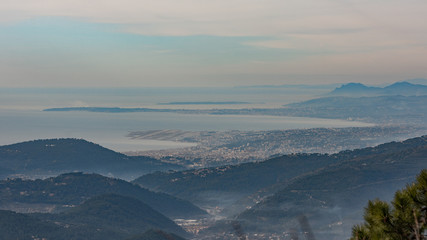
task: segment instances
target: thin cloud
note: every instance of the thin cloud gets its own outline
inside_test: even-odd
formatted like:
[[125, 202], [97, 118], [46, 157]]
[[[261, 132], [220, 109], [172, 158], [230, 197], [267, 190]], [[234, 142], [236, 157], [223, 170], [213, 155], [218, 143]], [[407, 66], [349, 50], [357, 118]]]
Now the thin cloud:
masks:
[[13, 21], [40, 16], [63, 16], [74, 17], [96, 22], [115, 23], [131, 26], [134, 32], [149, 35], [193, 35], [248, 36], [267, 35], [274, 36], [298, 30], [313, 29], [314, 31], [340, 28], [344, 30], [348, 29], [372, 27], [376, 25], [390, 25], [407, 27], [425, 25], [425, 12], [427, 5], [426, 1], [344, 1], [309, 0], [303, 1], [291, 0], [286, 1], [280, 0], [193, 0], [146, 0], [142, 1], [128, 0], [119, 1], [103, 0], [84, 1], [80, 0], [42, 0], [38, 1], [30, 0], [24, 1], [4, 0], [0, 6], [0, 21]]
[[[2, 54], [0, 70], [8, 76], [7, 83], [13, 87], [18, 82], [25, 87], [31, 75], [35, 86], [43, 81], [52, 84], [61, 79], [65, 82], [74, 84], [76, 79], [91, 79], [114, 86], [119, 78], [129, 86], [141, 84], [168, 84], [176, 79], [181, 84], [183, 78], [190, 85], [196, 84], [205, 85], [211, 79], [225, 75], [237, 76], [228, 83], [245, 81], [247, 74], [258, 76], [269, 74], [286, 78], [290, 76], [310, 81], [314, 76], [332, 82], [351, 79], [351, 81], [373, 77], [394, 80], [427, 76], [427, 69], [421, 64], [426, 62], [427, 30], [427, 1], [421, 0], [242, 0], [96, 0], [89, 1], [77, 0], [2, 0], [0, 7], [0, 27], [14, 26], [23, 21], [32, 21], [41, 17], [64, 17], [88, 24], [101, 23], [112, 27], [108, 30], [118, 34], [109, 41], [103, 41], [111, 38], [101, 36], [96, 44], [77, 41], [85, 38], [72, 33], [68, 45], [57, 44], [57, 49], [53, 49], [56, 43], [46, 45], [45, 52], [34, 54], [31, 44], [18, 44], [21, 36], [12, 36], [19, 41], [5, 42], [19, 50], [0, 48]], [[137, 39], [142, 45], [129, 44], [130, 35], [170, 37], [168, 42], [146, 39]], [[61, 51], [65, 52], [59, 67], [50, 69], [57, 62], [52, 62]], [[199, 36], [214, 36], [220, 39], [232, 39], [232, 43], [215, 39], [207, 41]], [[53, 34], [52, 41], [62, 41]], [[163, 72], [165, 64], [170, 72]], [[74, 48], [81, 51], [67, 51]]]
[[142, 1], [128, 0], [119, 1], [107, 0], [95, 0], [91, 1], [75, 0], [45, 0], [37, 1], [29, 0], [25, 1], [5, 0], [0, 6], [0, 22], [16, 21], [41, 16], [65, 16], [93, 22], [119, 24], [121, 31], [143, 35], [184, 36], [202, 35], [221, 36], [266, 36], [280, 39], [276, 41], [248, 43], [255, 46], [278, 48], [311, 48], [322, 47], [332, 40], [334, 44], [354, 46], [365, 45], [370, 41], [374, 47], [379, 43], [389, 44], [391, 38], [396, 43], [409, 44], [423, 43], [427, 42], [427, 35], [423, 29], [427, 29], [427, 2], [419, 0], [399, 1], [394, 0], [384, 1], [378, 1], [298, 0], [216, 0], [146, 0]]

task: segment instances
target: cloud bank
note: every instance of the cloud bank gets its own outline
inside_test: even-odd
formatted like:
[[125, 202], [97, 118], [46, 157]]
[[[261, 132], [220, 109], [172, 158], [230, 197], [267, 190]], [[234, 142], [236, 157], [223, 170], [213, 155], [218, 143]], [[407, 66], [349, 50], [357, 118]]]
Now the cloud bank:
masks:
[[[107, 24], [114, 26], [110, 30], [126, 37], [130, 35], [167, 37], [177, 39], [194, 36], [209, 36], [234, 39], [239, 46], [234, 45], [233, 49], [224, 49], [232, 54], [219, 55], [208, 51], [202, 52], [203, 47], [194, 47], [199, 52], [196, 60], [190, 50], [173, 44], [154, 49], [158, 55], [174, 56], [179, 64], [171, 64], [172, 73], [166, 74], [162, 73], [158, 65], [155, 72], [150, 66], [147, 72], [134, 71], [129, 78], [145, 77], [170, 78], [174, 76], [178, 79], [199, 78], [192, 83], [223, 76], [236, 76], [240, 74], [269, 75], [283, 75], [283, 79], [311, 81], [336, 81], [360, 80], [369, 78], [373, 81], [392, 81], [416, 77], [427, 77], [427, 71], [421, 62], [427, 62], [427, 2], [423, 0], [370, 0], [247, 0], [145, 0], [141, 1], [129, 0], [95, 0], [89, 1], [71, 0], [3, 0], [0, 6], [0, 28], [14, 26], [24, 21], [31, 21], [40, 17], [66, 17], [93, 24]], [[187, 41], [196, 45], [207, 44], [196, 37]], [[98, 78], [103, 75], [93, 70], [87, 77]], [[238, 77], [232, 77], [237, 85], [245, 81]], [[232, 61], [226, 61], [231, 55], [240, 55], [240, 58], [231, 57]], [[211, 59], [200, 65], [193, 62], [205, 62], [199, 59]], [[117, 72], [121, 72], [120, 63], [117, 63]], [[216, 49], [220, 49], [224, 45], [218, 45]], [[246, 51], [235, 51], [241, 48]], [[182, 65], [187, 61], [187, 66]]]

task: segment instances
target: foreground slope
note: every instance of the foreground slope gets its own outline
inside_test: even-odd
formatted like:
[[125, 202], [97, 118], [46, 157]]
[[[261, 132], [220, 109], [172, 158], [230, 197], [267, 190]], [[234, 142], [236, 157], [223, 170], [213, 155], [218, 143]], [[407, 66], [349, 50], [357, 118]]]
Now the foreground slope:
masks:
[[[81, 205], [59, 214], [24, 214], [8, 211], [0, 210], [0, 239], [18, 239], [22, 240], [31, 239], [39, 239], [60, 240], [64, 239], [99, 240], [116, 240], [125, 239], [135, 235], [140, 234], [152, 228], [161, 229], [162, 231], [170, 231], [184, 236], [188, 234], [171, 220], [159, 213], [140, 201], [135, 199], [118, 195], [111, 194], [93, 197]], [[175, 234], [166, 234], [176, 236]]]
[[86, 227], [70, 225], [59, 225], [50, 221], [42, 220], [37, 217], [26, 214], [11, 212], [13, 211], [8, 211], [0, 210], [0, 239], [5, 240], [10, 240], [14, 239], [25, 240], [43, 239], [52, 240], [61, 240], [65, 239], [70, 240], [78, 240], [76, 239], [85, 240], [94, 240], [121, 239], [122, 234], [112, 231], [97, 231], [97, 229]]
[[163, 231], [151, 229], [140, 235], [134, 236], [127, 239], [125, 240], [185, 240], [185, 239], [179, 236], [172, 233], [167, 233]]
[[59, 214], [49, 214], [39, 215], [39, 217], [59, 225], [71, 225], [96, 229], [100, 232], [105, 231], [111, 231], [123, 236], [123, 237], [131, 235], [139, 234], [147, 230], [154, 228], [181, 235], [187, 235], [185, 231], [168, 218], [137, 199], [114, 194], [107, 194], [93, 197], [86, 201], [82, 204]]
[[[168, 192], [193, 201], [205, 203], [208, 207], [225, 206], [222, 216], [230, 216], [230, 221], [221, 221], [204, 233], [211, 236], [228, 231], [233, 232], [232, 224], [235, 219], [236, 210], [244, 211], [237, 215], [237, 221], [241, 222], [243, 229], [253, 233], [263, 233], [267, 232], [280, 233], [287, 232], [291, 229], [300, 229], [300, 219], [307, 218], [319, 239], [344, 239], [349, 237], [351, 226], [361, 220], [363, 207], [367, 200], [379, 197], [389, 199], [396, 190], [412, 180], [420, 170], [427, 167], [427, 135], [399, 142], [392, 142], [372, 147], [342, 152], [335, 154], [296, 154], [279, 157], [262, 162], [170, 173], [156, 173], [140, 177], [135, 182], [152, 189]], [[217, 201], [208, 202], [213, 199]]]
[[152, 158], [146, 157], [131, 157], [102, 147], [96, 144], [80, 139], [48, 139], [46, 140], [37, 140], [8, 145], [4, 146], [0, 146], [0, 177], [4, 178], [7, 177], [23, 175], [27, 177], [39, 177], [56, 175], [63, 173], [75, 171], [94, 172], [106, 175], [110, 175], [126, 179], [131, 179], [146, 173], [160, 170], [179, 169], [183, 168], [176, 165], [164, 163]]
[[368, 200], [376, 198], [390, 199], [395, 191], [414, 179], [421, 169], [427, 168], [427, 137], [425, 136], [398, 143], [385, 144], [372, 149], [371, 154], [356, 154], [353, 158], [340, 162], [306, 175], [298, 177], [283, 185], [283, 189], [240, 214], [238, 219], [244, 223], [247, 228], [256, 231], [279, 231], [287, 230], [297, 227], [299, 218], [303, 215], [307, 217], [318, 239], [341, 239], [349, 237], [351, 226], [362, 220], [363, 207]]
[[169, 217], [174, 218], [183, 218], [199, 216], [206, 213], [186, 200], [182, 200], [163, 193], [156, 193], [119, 179], [110, 178], [95, 174], [70, 173], [42, 180], [41, 179], [33, 180], [11, 179], [0, 181], [0, 208], [5, 209], [14, 210], [22, 212], [51, 212], [60, 211], [69, 206], [78, 205], [92, 197], [103, 194], [112, 193], [135, 198], [140, 200], [151, 207]]
[[403, 151], [426, 145], [425, 137], [408, 140], [403, 142], [393, 142], [373, 147], [341, 152], [336, 154], [294, 154], [273, 158], [267, 161], [230, 166], [192, 170], [168, 173], [154, 173], [143, 176], [133, 181], [136, 183], [153, 190], [165, 192], [197, 203], [206, 206], [229, 206], [244, 197], [248, 197], [249, 201], [240, 202], [232, 207], [239, 210], [239, 206], [244, 208], [252, 205], [264, 196], [271, 194], [283, 188], [285, 184], [295, 178], [307, 175], [322, 169], [326, 169], [335, 164], [352, 160], [364, 156], [375, 156], [383, 154], [401, 153]]
[[33, 236], [38, 237], [46, 237], [48, 232], [50, 237], [58, 234], [62, 231], [67, 232], [66, 230], [61, 227], [54, 224], [45, 222], [33, 217], [28, 216], [24, 214], [21, 214], [10, 211], [0, 210], [0, 230], [1, 234], [0, 238], [5, 240], [10, 239], [23, 239], [21, 240], [33, 239]]
[[159, 172], [142, 176], [133, 182], [153, 190], [167, 193], [188, 200], [205, 207], [227, 206], [243, 197], [250, 195], [258, 190], [286, 180], [336, 162], [338, 159], [331, 158], [325, 154], [297, 154], [277, 157], [264, 162], [250, 163], [232, 166], [228, 166], [200, 169], [168, 173], [163, 173]]

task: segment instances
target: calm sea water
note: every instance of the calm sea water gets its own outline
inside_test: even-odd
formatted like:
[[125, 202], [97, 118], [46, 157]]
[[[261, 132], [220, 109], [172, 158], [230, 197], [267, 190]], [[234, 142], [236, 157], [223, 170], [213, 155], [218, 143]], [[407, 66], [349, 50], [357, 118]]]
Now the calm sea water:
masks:
[[125, 136], [131, 131], [152, 130], [171, 129], [193, 131], [215, 130], [219, 131], [226, 130], [269, 130], [326, 127], [354, 127], [369, 126], [371, 124], [339, 120], [267, 116], [214, 115], [203, 115], [168, 113], [102, 113], [80, 112], [44, 112], [40, 110], [20, 110], [0, 109], [0, 145], [4, 145], [29, 140], [49, 138], [82, 138], [99, 144], [105, 147], [118, 151], [134, 151], [162, 149], [189, 146], [193, 144], [167, 141], [132, 139]]
[[[289, 88], [273, 87], [262, 87], [260, 88], [127, 88], [72, 89], [68, 88], [58, 89], [31, 88], [9, 89], [0, 89], [0, 145], [10, 144], [29, 140], [49, 138], [82, 138], [99, 144], [105, 147], [118, 151], [133, 151], [150, 150], [192, 146], [190, 143], [180, 143], [169, 141], [163, 141], [132, 139], [125, 136], [132, 131], [172, 129], [176, 130], [199, 131], [212, 130], [266, 130], [289, 129], [321, 127], [343, 127], [366, 126], [370, 124], [337, 120], [265, 116], [195, 115], [168, 113], [101, 113], [79, 112], [42, 112], [44, 108], [89, 106], [94, 107], [133, 107], [207, 109], [212, 108], [266, 108], [279, 107], [287, 103], [311, 99], [333, 90], [322, 87], [293, 87]], [[243, 105], [162, 105], [158, 103], [179, 102], [191, 102], [194, 101], [212, 102], [231, 101], [248, 102]]]

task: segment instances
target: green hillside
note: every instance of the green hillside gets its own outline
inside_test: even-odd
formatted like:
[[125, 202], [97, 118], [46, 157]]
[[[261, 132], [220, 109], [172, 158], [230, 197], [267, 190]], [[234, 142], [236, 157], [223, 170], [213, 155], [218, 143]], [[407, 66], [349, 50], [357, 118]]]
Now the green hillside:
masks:
[[185, 240], [185, 239], [179, 236], [172, 233], [167, 233], [163, 231], [151, 229], [140, 235], [134, 236], [130, 238], [126, 239], [127, 240]]
[[[283, 188], [287, 182], [297, 177], [302, 177], [327, 168], [334, 166], [339, 163], [353, 160], [365, 156], [374, 156], [385, 154], [399, 153], [412, 148], [427, 145], [426, 141], [427, 137], [413, 138], [403, 142], [396, 142], [388, 143], [373, 147], [341, 152], [336, 154], [329, 155], [325, 154], [296, 154], [277, 157], [263, 162], [249, 163], [239, 165], [218, 167], [167, 173], [159, 172], [142, 176], [133, 182], [153, 190], [165, 192], [196, 203], [205, 206], [215, 206], [219, 205], [228, 206], [232, 205], [232, 208], [237, 209], [240, 207], [251, 206], [261, 197], [271, 194]], [[241, 199], [249, 196], [250, 200], [240, 201], [233, 206], [232, 204]]]
[[[0, 210], [0, 240], [32, 240], [36, 239], [59, 240], [120, 240], [129, 238], [133, 236], [151, 236], [149, 228], [162, 229], [155, 232], [169, 231], [184, 236], [189, 235], [183, 229], [178, 226], [171, 220], [151, 208], [147, 205], [138, 200], [118, 195], [109, 194], [95, 197], [87, 201], [81, 205], [59, 214], [24, 214], [8, 211]], [[177, 236], [176, 234], [165, 234], [165, 236]]]
[[[421, 169], [427, 168], [427, 137], [422, 137], [398, 143], [386, 144], [378, 147], [380, 151], [371, 154], [355, 155], [353, 159], [346, 160], [309, 174], [295, 178], [287, 184], [283, 184], [283, 189], [249, 209], [239, 215], [238, 219], [246, 223], [246, 226], [255, 231], [277, 231], [277, 229], [293, 228], [298, 217], [302, 215], [307, 216], [317, 235], [324, 239], [342, 239], [349, 236], [351, 226], [362, 220], [363, 207], [368, 200], [377, 198], [390, 199], [395, 191], [414, 179]], [[381, 151], [381, 149], [389, 149], [389, 151]]]
[[93, 143], [80, 139], [49, 139], [45, 140], [37, 140], [3, 146], [0, 146], [0, 177], [11, 177], [11, 175], [20, 175], [39, 177], [56, 175], [63, 173], [77, 171], [90, 172], [94, 172], [106, 175], [110, 175], [126, 179], [132, 179], [138, 176], [155, 171], [160, 171], [174, 169], [182, 169], [182, 167], [176, 165], [164, 163], [152, 158], [146, 157], [131, 157], [105, 148]]
[[44, 222], [36, 218], [21, 214], [10, 211], [0, 210], [0, 239], [5, 240], [9, 239], [13, 239], [26, 240], [33, 239], [33, 236], [41, 238], [51, 236], [65, 229], [50, 223]]
[[337, 159], [330, 158], [326, 155], [318, 154], [299, 154], [279, 157], [263, 162], [241, 164], [241, 165], [217, 167], [169, 173], [165, 173], [159, 172], [143, 176], [133, 181], [142, 186], [157, 191], [165, 192], [178, 197], [206, 206], [214, 206], [221, 203], [223, 199], [237, 200], [245, 196], [252, 194], [258, 190], [274, 184], [311, 171], [329, 164], [334, 163]]
[[160, 229], [182, 235], [188, 234], [170, 219], [161, 214], [142, 202], [136, 199], [114, 194], [107, 194], [94, 197], [86, 201], [80, 205], [64, 212], [57, 214], [47, 214], [38, 216], [61, 225], [72, 225], [97, 229], [102, 229], [100, 231], [111, 231], [123, 234], [130, 235], [139, 234], [149, 229], [153, 228]]
[[53, 211], [61, 211], [65, 206], [78, 205], [92, 197], [103, 194], [112, 193], [135, 198], [147, 204], [156, 210], [171, 218], [182, 218], [200, 216], [206, 213], [189, 202], [163, 193], [156, 193], [140, 187], [136, 185], [123, 180], [105, 177], [97, 174], [70, 173], [46, 179], [31, 180], [11, 179], [0, 181], [0, 206], [4, 209], [13, 210], [21, 206], [25, 206], [31, 211], [37, 211], [42, 206]]

